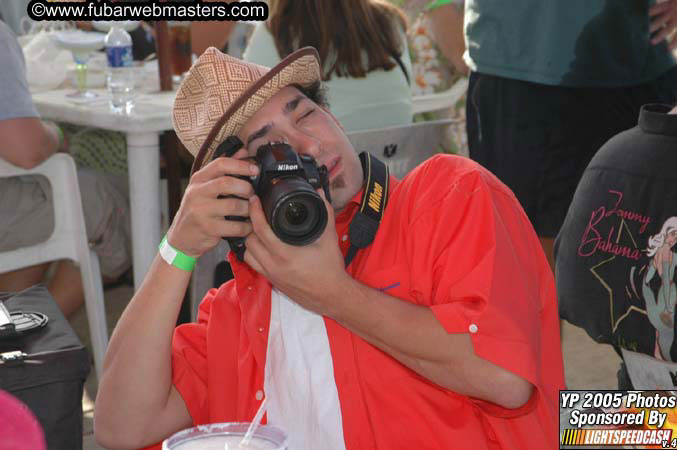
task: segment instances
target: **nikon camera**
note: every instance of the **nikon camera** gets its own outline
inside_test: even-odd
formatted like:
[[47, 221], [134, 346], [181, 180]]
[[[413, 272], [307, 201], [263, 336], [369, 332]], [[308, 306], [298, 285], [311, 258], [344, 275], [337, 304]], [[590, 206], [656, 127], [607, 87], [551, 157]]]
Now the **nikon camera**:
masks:
[[[315, 189], [323, 188], [327, 200], [331, 201], [330, 196], [328, 174], [326, 166], [319, 166], [311, 156], [298, 154], [286, 143], [271, 143], [258, 147], [255, 160], [260, 170], [258, 176], [249, 178], [242, 177], [252, 183], [255, 193], [260, 198], [265, 216], [273, 231], [280, 240], [288, 244], [300, 246], [307, 245], [318, 239], [326, 227], [328, 215], [324, 202]], [[236, 237], [226, 237], [232, 251], [236, 253], [238, 259], [243, 260], [245, 249], [244, 238]], [[245, 218], [237, 216], [225, 216], [227, 220], [246, 220]]]

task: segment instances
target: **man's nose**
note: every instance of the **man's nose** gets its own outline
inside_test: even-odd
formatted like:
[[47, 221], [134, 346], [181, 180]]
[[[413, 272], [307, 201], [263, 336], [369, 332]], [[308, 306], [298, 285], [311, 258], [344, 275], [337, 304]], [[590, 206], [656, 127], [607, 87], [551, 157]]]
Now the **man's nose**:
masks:
[[318, 138], [302, 133], [300, 133], [294, 137], [293, 142], [290, 142], [290, 145], [299, 153], [305, 154], [314, 157], [312, 158], [317, 158], [321, 152], [321, 144]]

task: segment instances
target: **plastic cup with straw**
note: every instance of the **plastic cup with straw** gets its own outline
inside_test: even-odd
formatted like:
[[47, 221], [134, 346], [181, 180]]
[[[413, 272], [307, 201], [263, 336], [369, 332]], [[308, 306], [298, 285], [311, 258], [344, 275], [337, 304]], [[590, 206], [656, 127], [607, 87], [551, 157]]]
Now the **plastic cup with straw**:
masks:
[[[259, 425], [266, 410], [267, 397], [263, 399], [263, 400], [259, 408], [247, 430], [244, 435], [242, 439], [239, 443], [237, 449], [248, 448], [254, 434]], [[231, 450], [227, 442], [224, 446], [224, 450]]]

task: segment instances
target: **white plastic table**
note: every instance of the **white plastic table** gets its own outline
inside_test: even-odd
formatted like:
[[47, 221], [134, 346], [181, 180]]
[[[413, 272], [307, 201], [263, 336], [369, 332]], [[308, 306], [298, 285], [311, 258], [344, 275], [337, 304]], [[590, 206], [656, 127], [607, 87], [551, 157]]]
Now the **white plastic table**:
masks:
[[175, 92], [140, 92], [134, 110], [129, 116], [115, 114], [109, 110], [106, 89], [91, 89], [101, 95], [97, 100], [87, 103], [75, 103], [66, 96], [74, 88], [33, 93], [33, 101], [41, 117], [45, 119], [122, 132], [126, 135], [127, 146], [131, 217], [133, 263], [135, 290], [140, 286], [149, 268], [161, 239], [161, 219], [159, 165], [159, 136], [164, 131], [173, 129], [171, 119], [171, 113]]

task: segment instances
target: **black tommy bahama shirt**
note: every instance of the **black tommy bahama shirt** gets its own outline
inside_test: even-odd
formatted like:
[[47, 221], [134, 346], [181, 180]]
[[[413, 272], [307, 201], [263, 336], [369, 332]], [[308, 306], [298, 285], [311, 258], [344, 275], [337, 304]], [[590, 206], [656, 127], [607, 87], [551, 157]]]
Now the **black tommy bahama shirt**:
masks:
[[673, 107], [662, 105], [646, 105], [641, 109], [638, 126], [615, 136], [599, 150], [586, 169], [579, 184], [555, 244], [556, 279], [560, 316], [574, 325], [584, 328], [595, 341], [612, 344], [618, 352], [622, 348], [670, 361], [677, 361], [676, 316], [677, 291], [674, 277], [677, 264], [677, 167], [677, 115], [668, 113]]

